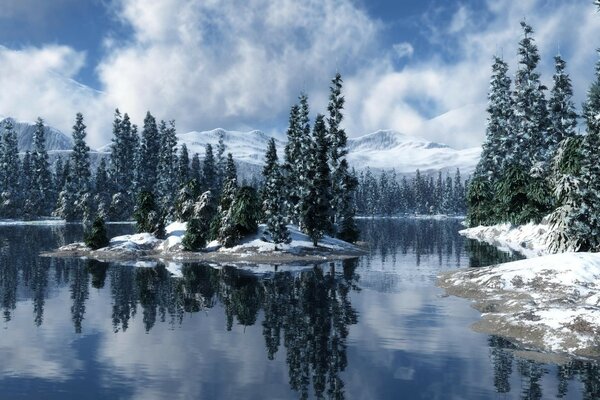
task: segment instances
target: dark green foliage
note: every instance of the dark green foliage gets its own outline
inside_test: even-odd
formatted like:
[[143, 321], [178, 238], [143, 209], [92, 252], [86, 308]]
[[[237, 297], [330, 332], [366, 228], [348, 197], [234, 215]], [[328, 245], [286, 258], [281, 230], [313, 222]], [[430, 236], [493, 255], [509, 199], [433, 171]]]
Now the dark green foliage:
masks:
[[196, 179], [191, 179], [180, 189], [175, 203], [175, 218], [180, 221], [187, 221], [192, 218], [194, 206], [196, 200], [201, 193], [201, 189], [199, 184]]
[[190, 164], [189, 155], [187, 147], [184, 143], [181, 147], [177, 161], [178, 161], [178, 182], [180, 188], [187, 183], [190, 179]]
[[144, 125], [141, 136], [141, 140], [139, 154], [138, 179], [138, 186], [140, 191], [147, 191], [154, 192], [158, 181], [158, 168], [161, 148], [160, 137], [156, 121], [150, 112], [148, 111], [144, 120]]
[[85, 244], [93, 250], [94, 250], [108, 246], [109, 242], [107, 235], [103, 218], [98, 216], [95, 219], [90, 230], [86, 233], [84, 238]]
[[211, 144], [207, 144], [205, 150], [205, 156], [203, 161], [202, 172], [202, 182], [204, 186], [203, 189], [208, 190], [214, 191], [217, 187], [217, 173], [214, 155], [213, 150]]
[[267, 226], [266, 232], [270, 235], [274, 244], [285, 243], [290, 243], [291, 239], [286, 225], [285, 204], [285, 187], [278, 160], [275, 139], [270, 139], [265, 157], [265, 165], [263, 168], [263, 175], [264, 183], [261, 194], [263, 215]]
[[164, 236], [164, 221], [161, 213], [157, 206], [154, 195], [150, 192], [146, 191], [142, 191], [139, 195], [134, 216], [136, 223], [136, 229], [138, 233], [142, 233], [147, 232], [152, 233], [159, 237]]
[[258, 229], [258, 221], [260, 217], [260, 204], [256, 190], [250, 186], [245, 186], [238, 189], [235, 197], [221, 223], [218, 236], [218, 241], [226, 247], [230, 247], [234, 245], [243, 237], [250, 234], [256, 233]]
[[313, 136], [315, 145], [314, 152], [309, 164], [306, 176], [307, 188], [301, 204], [302, 230], [311, 238], [314, 246], [317, 246], [318, 240], [322, 238], [326, 232], [331, 232], [331, 184], [330, 171], [328, 161], [328, 145], [323, 115], [318, 115], [315, 121]]
[[516, 225], [520, 225], [532, 222], [539, 223], [544, 216], [551, 210], [548, 200], [551, 196], [550, 190], [548, 184], [542, 177], [534, 175], [527, 174], [523, 167], [516, 165], [511, 165], [506, 168], [505, 175], [501, 178], [496, 190], [497, 208], [497, 214], [501, 221], [508, 222]]
[[204, 247], [209, 237], [210, 225], [215, 213], [211, 192], [207, 191], [201, 195], [200, 199], [195, 204], [192, 218], [187, 223], [186, 232], [182, 240], [182, 244], [185, 250], [190, 251], [197, 251]]
[[468, 187], [466, 200], [468, 207], [467, 217], [466, 221], [468, 226], [489, 225], [499, 222], [494, 219], [495, 216], [493, 206], [493, 193], [487, 178], [483, 176], [480, 176], [473, 178]]

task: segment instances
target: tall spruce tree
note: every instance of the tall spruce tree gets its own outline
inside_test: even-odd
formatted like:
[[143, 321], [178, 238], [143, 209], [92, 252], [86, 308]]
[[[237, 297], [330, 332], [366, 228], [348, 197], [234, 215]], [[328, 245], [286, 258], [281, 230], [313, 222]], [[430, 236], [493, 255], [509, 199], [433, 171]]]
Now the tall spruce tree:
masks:
[[0, 199], [0, 215], [4, 217], [16, 217], [20, 211], [22, 200], [22, 195], [19, 183], [19, 177], [22, 172], [18, 154], [18, 145], [17, 136], [12, 123], [9, 119], [4, 126], [4, 132], [1, 137], [0, 152], [0, 186], [1, 190]]
[[177, 141], [175, 125], [175, 121], [169, 121], [168, 124], [161, 120], [159, 127], [160, 143], [160, 149], [158, 169], [158, 174], [157, 191], [159, 198], [159, 203], [161, 207], [168, 216], [174, 215], [174, 205], [178, 187], [177, 162]]
[[130, 218], [133, 212], [137, 177], [136, 172], [139, 163], [138, 154], [139, 139], [137, 133], [137, 128], [131, 122], [127, 112], [122, 116], [117, 108], [113, 123], [113, 135], [111, 149], [110, 160], [108, 170], [109, 180], [107, 188], [111, 195], [110, 214], [111, 218], [117, 220], [124, 220]]
[[196, 180], [201, 186], [205, 186], [203, 184], [203, 179], [201, 166], [200, 159], [198, 153], [194, 153], [192, 157], [190, 172], [190, 178]]
[[103, 156], [100, 161], [99, 165], [96, 171], [94, 188], [95, 186], [95, 199], [94, 201], [97, 206], [97, 216], [104, 220], [109, 217], [111, 200], [109, 182], [109, 178], [106, 164], [106, 160]]
[[237, 174], [236, 168], [231, 154], [228, 154], [228, 161], [225, 169], [223, 186], [216, 214], [211, 224], [211, 236], [218, 239], [222, 243], [228, 246], [226, 243], [231, 243], [237, 239], [235, 228], [235, 222], [232, 218], [230, 211], [231, 206], [235, 199], [238, 191]]
[[178, 164], [178, 187], [181, 188], [191, 179], [190, 174], [190, 166], [189, 153], [185, 144], [183, 144], [180, 149], [178, 159], [177, 158]]
[[270, 235], [274, 244], [287, 243], [291, 242], [290, 235], [286, 225], [285, 208], [284, 200], [285, 196], [285, 188], [278, 159], [275, 141], [272, 137], [268, 144], [267, 151], [265, 157], [265, 164], [262, 172], [264, 183], [261, 195], [262, 199], [262, 209], [267, 226], [266, 233]]
[[540, 82], [540, 75], [537, 69], [540, 58], [537, 47], [532, 37], [533, 29], [526, 22], [521, 22], [524, 34], [519, 44], [519, 66], [515, 79], [514, 104], [515, 122], [514, 127], [516, 135], [516, 147], [510, 149], [509, 155], [513, 156], [517, 165], [528, 170], [537, 162], [548, 162], [552, 155], [547, 146], [549, 142], [548, 130], [550, 126], [547, 107], [547, 103], [544, 92], [547, 88]]
[[341, 162], [348, 153], [347, 144], [347, 138], [344, 129], [340, 126], [343, 119], [343, 111], [345, 100], [341, 93], [343, 81], [340, 74], [337, 72], [335, 77], [331, 82], [328, 109], [329, 114], [327, 119], [330, 160], [332, 175], [332, 215], [334, 224], [340, 221], [342, 210], [347, 207], [343, 204], [350, 197], [344, 192], [349, 188], [343, 183], [352, 178], [346, 176], [350, 172], [347, 167], [340, 168]]
[[50, 214], [55, 202], [56, 196], [53, 189], [52, 180], [46, 147], [45, 138], [45, 129], [42, 118], [38, 118], [36, 122], [34, 136], [33, 135], [34, 148], [31, 154], [31, 169], [32, 173], [31, 182], [31, 192], [30, 196], [32, 204], [32, 213], [37, 216], [46, 216]]
[[298, 207], [300, 199], [300, 172], [298, 163], [301, 158], [302, 150], [302, 138], [300, 128], [300, 123], [299, 118], [300, 108], [296, 103], [291, 107], [289, 119], [289, 125], [286, 133], [287, 137], [287, 141], [284, 152], [283, 176], [285, 176], [287, 197], [285, 201], [288, 217], [291, 222], [295, 223], [299, 223], [299, 218]]
[[575, 110], [575, 106], [572, 100], [573, 92], [570, 76], [565, 73], [566, 63], [559, 54], [555, 58], [555, 73], [553, 77], [554, 83], [548, 104], [550, 125], [549, 142], [550, 150], [551, 154], [555, 154], [561, 141], [575, 136], [577, 124], [577, 114]]
[[158, 179], [158, 169], [160, 149], [160, 137], [156, 121], [150, 112], [147, 112], [144, 122], [144, 126], [141, 135], [138, 177], [139, 191], [155, 192]]
[[331, 231], [331, 183], [330, 170], [328, 161], [329, 152], [326, 128], [323, 115], [318, 115], [315, 121], [315, 125], [313, 130], [314, 152], [308, 162], [306, 173], [303, 180], [306, 186], [301, 208], [302, 224], [303, 231], [311, 238], [314, 246], [317, 246], [319, 240], [323, 237], [325, 233]]
[[[74, 212], [77, 219], [83, 219], [85, 215], [91, 215], [90, 207], [93, 206], [90, 200], [91, 184], [90, 180], [91, 176], [89, 153], [90, 149], [85, 142], [86, 132], [86, 127], [83, 121], [83, 115], [77, 112], [75, 124], [73, 127], [73, 151], [71, 155], [71, 182], [75, 190], [75, 208]], [[60, 210], [57, 214], [62, 217]]]
[[224, 142], [224, 131], [219, 131], [218, 137], [218, 141], [216, 149], [216, 182], [217, 196], [222, 188], [224, 178], [226, 163], [227, 161], [225, 152], [226, 148]]
[[207, 143], [205, 149], [205, 156], [203, 161], [202, 172], [202, 182], [204, 185], [205, 190], [215, 191], [217, 187], [217, 172], [216, 167], [215, 160], [212, 147], [210, 143]]

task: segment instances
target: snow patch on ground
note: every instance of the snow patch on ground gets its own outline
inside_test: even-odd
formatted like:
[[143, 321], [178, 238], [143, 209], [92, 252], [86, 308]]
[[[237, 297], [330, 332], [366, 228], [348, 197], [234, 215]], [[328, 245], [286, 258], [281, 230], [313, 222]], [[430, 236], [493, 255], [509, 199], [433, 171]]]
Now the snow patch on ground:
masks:
[[522, 260], [495, 266], [473, 269], [465, 269], [444, 274], [440, 277], [439, 284], [451, 294], [476, 300], [476, 307], [482, 311], [482, 321], [476, 324], [475, 329], [488, 333], [510, 337], [532, 348], [555, 352], [594, 357], [600, 356], [600, 253], [563, 253]]
[[490, 226], [481, 226], [465, 229], [458, 232], [468, 238], [485, 242], [495, 246], [502, 250], [509, 252], [513, 251], [521, 254], [528, 258], [537, 257], [543, 255], [548, 254], [548, 237], [550, 233], [549, 225], [543, 222], [539, 224], [530, 223], [525, 225], [517, 226], [509, 224], [501, 224]]

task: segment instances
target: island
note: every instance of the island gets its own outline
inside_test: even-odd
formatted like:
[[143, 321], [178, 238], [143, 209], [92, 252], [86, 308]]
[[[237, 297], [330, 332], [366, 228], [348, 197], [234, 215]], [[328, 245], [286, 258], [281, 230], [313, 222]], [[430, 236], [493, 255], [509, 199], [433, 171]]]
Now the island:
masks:
[[200, 251], [186, 251], [182, 243], [187, 223], [183, 222], [173, 222], [165, 228], [165, 239], [160, 239], [150, 233], [142, 233], [113, 237], [107, 246], [94, 250], [83, 242], [72, 243], [61, 247], [54, 251], [42, 253], [45, 257], [83, 257], [103, 261], [113, 261], [133, 264], [151, 261], [230, 263], [253, 264], [298, 264], [317, 263], [355, 258], [366, 253], [361, 244], [353, 244], [327, 236], [321, 239], [318, 246], [314, 246], [309, 236], [299, 231], [297, 227], [288, 224], [291, 242], [276, 244], [268, 240], [265, 224], [259, 224], [257, 232], [246, 236], [232, 247], [225, 247], [216, 240], [211, 241]]

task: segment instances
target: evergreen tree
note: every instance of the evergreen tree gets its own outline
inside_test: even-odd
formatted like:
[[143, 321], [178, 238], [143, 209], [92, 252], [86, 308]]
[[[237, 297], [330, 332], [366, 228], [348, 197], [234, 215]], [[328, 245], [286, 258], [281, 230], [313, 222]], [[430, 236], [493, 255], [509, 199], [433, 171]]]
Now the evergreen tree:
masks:
[[79, 196], [83, 193], [90, 191], [90, 181], [91, 175], [90, 166], [89, 151], [90, 149], [85, 142], [86, 132], [86, 127], [83, 121], [83, 115], [77, 112], [75, 125], [73, 127], [73, 151], [71, 155], [71, 161], [73, 181]]
[[549, 150], [551, 154], [555, 154], [559, 145], [564, 139], [574, 137], [576, 133], [577, 121], [577, 115], [574, 104], [572, 100], [573, 92], [571, 81], [569, 75], [565, 73], [566, 63], [559, 54], [555, 58], [555, 73], [553, 78], [554, 84], [548, 104], [550, 125], [549, 144], [551, 147]]
[[189, 155], [186, 144], [183, 144], [180, 149], [178, 160], [178, 187], [180, 188], [184, 186], [189, 181], [190, 177], [190, 164]]
[[193, 216], [194, 207], [197, 200], [201, 193], [201, 188], [196, 179], [190, 179], [179, 191], [175, 205], [175, 218], [179, 221], [189, 221]]
[[247, 235], [256, 233], [258, 229], [258, 220], [260, 217], [260, 204], [256, 190], [248, 186], [244, 186], [238, 190], [224, 219], [219, 232], [219, 242], [226, 247], [231, 247], [243, 237]]
[[300, 107], [296, 104], [291, 107], [289, 119], [289, 125], [286, 133], [287, 137], [287, 141], [284, 152], [283, 174], [285, 178], [287, 195], [286, 204], [288, 218], [295, 223], [299, 223], [299, 214], [298, 210], [300, 198], [300, 177], [299, 160], [301, 159], [302, 147], [302, 137], [299, 118], [300, 112]]
[[[338, 168], [339, 174], [345, 178], [341, 182], [340, 188], [342, 195], [340, 206], [338, 221], [337, 237], [342, 240], [349, 242], [354, 242], [358, 240], [360, 232], [355, 222], [356, 207], [353, 200], [358, 181], [353, 173], [349, 172], [348, 164], [345, 158], [342, 159]], [[394, 178], [394, 188], [397, 184]]]
[[318, 245], [318, 240], [322, 238], [325, 233], [331, 231], [331, 181], [328, 160], [329, 151], [325, 125], [323, 115], [318, 115], [315, 121], [313, 136], [315, 145], [314, 154], [308, 165], [305, 181], [308, 186], [306, 189], [306, 194], [302, 201], [302, 225], [303, 231], [312, 239], [314, 247]]
[[477, 177], [484, 177], [489, 180], [491, 188], [495, 186], [505, 167], [505, 161], [513, 155], [508, 152], [516, 146], [514, 133], [512, 131], [512, 124], [514, 120], [513, 111], [513, 102], [511, 96], [511, 79], [507, 76], [508, 68], [508, 64], [501, 59], [495, 56], [492, 68], [492, 75], [488, 97], [486, 136], [481, 157], [474, 174]]
[[235, 221], [232, 220], [230, 209], [236, 197], [238, 191], [237, 176], [235, 165], [232, 158], [226, 169], [226, 174], [216, 215], [211, 224], [211, 236], [218, 239], [223, 245], [225, 242], [232, 243], [238, 239], [237, 234], [235, 231]]
[[175, 125], [174, 121], [170, 121], [168, 125], [162, 120], [159, 127], [160, 141], [160, 148], [159, 161], [157, 169], [158, 174], [157, 191], [159, 198], [160, 207], [164, 210], [167, 215], [173, 215], [174, 211], [174, 205], [178, 187], [177, 162], [177, 141]]
[[4, 133], [1, 138], [0, 147], [0, 186], [1, 190], [0, 199], [0, 215], [4, 217], [16, 217], [19, 213], [22, 202], [22, 195], [20, 186], [19, 177], [23, 172], [20, 165], [18, 153], [18, 146], [16, 133], [10, 120], [8, 120], [4, 127]]
[[163, 218], [155, 200], [155, 196], [150, 192], [144, 191], [139, 194], [134, 215], [136, 222], [136, 228], [138, 233], [142, 233], [147, 232], [155, 234], [158, 237], [163, 236], [164, 232], [164, 223]]
[[267, 226], [266, 233], [270, 235], [272, 240], [276, 245], [282, 243], [290, 243], [291, 239], [286, 224], [285, 214], [283, 177], [279, 165], [275, 141], [273, 138], [269, 141], [265, 159], [265, 164], [263, 171], [264, 186], [261, 194], [262, 200], [262, 209]]
[[209, 237], [210, 226], [211, 222], [214, 217], [214, 209], [213, 205], [214, 201], [211, 197], [213, 195], [208, 191], [202, 194], [194, 206], [192, 218], [187, 222], [186, 231], [181, 243], [186, 251], [197, 251], [204, 247]]
[[136, 172], [139, 167], [138, 153], [139, 139], [137, 133], [137, 127], [131, 124], [128, 114], [126, 112], [122, 117], [118, 109], [115, 112], [115, 116], [113, 124], [113, 134], [108, 172], [110, 178], [107, 184], [106, 190], [111, 194], [110, 213], [111, 218], [117, 220], [125, 220], [130, 218], [132, 214], [134, 206], [134, 195], [137, 177]]
[[523, 168], [527, 171], [537, 162], [547, 163], [554, 154], [550, 153], [548, 132], [550, 124], [548, 117], [547, 103], [544, 92], [547, 88], [540, 82], [540, 77], [537, 68], [540, 58], [537, 47], [532, 37], [533, 29], [524, 22], [520, 22], [525, 35], [519, 43], [519, 67], [515, 79], [514, 104], [515, 128], [516, 140], [515, 147], [509, 149], [509, 155], [515, 158], [510, 162]]
[[140, 191], [154, 192], [156, 188], [158, 177], [158, 169], [160, 149], [160, 138], [155, 118], [148, 111], [144, 120], [144, 127], [141, 134], [140, 152], [139, 157], [138, 183]]
[[19, 186], [22, 191], [22, 196], [23, 200], [22, 205], [22, 214], [25, 219], [32, 218], [35, 214], [35, 206], [32, 195], [33, 191], [33, 169], [31, 153], [28, 151], [25, 152], [22, 163], [22, 173], [20, 179]]
[[99, 166], [96, 171], [95, 182], [95, 203], [97, 206], [97, 212], [99, 217], [105, 220], [110, 214], [110, 207], [111, 199], [109, 185], [109, 180], [105, 158], [103, 156], [100, 160]]
[[194, 153], [192, 159], [190, 173], [190, 179], [194, 179], [198, 182], [196, 183], [202, 184], [203, 182], [202, 178], [202, 173], [200, 161], [198, 153]]
[[220, 194], [222, 187], [224, 179], [226, 160], [225, 152], [224, 135], [224, 131], [219, 131], [218, 138], [218, 143], [216, 149], [216, 177], [217, 195]]
[[34, 144], [34, 149], [31, 155], [31, 191], [30, 195], [32, 211], [35, 216], [49, 215], [54, 205], [55, 197], [53, 190], [52, 180], [45, 143], [45, 129], [42, 118], [38, 118], [35, 126], [35, 130], [33, 138]]
[[213, 151], [211, 144], [206, 144], [205, 151], [205, 156], [203, 161], [202, 176], [202, 181], [206, 190], [216, 191], [215, 190], [217, 187], [217, 174], [214, 156]]
[[94, 250], [108, 246], [109, 242], [106, 231], [104, 221], [102, 217], [97, 216], [93, 223], [90, 231], [86, 232], [84, 241], [87, 246]]

